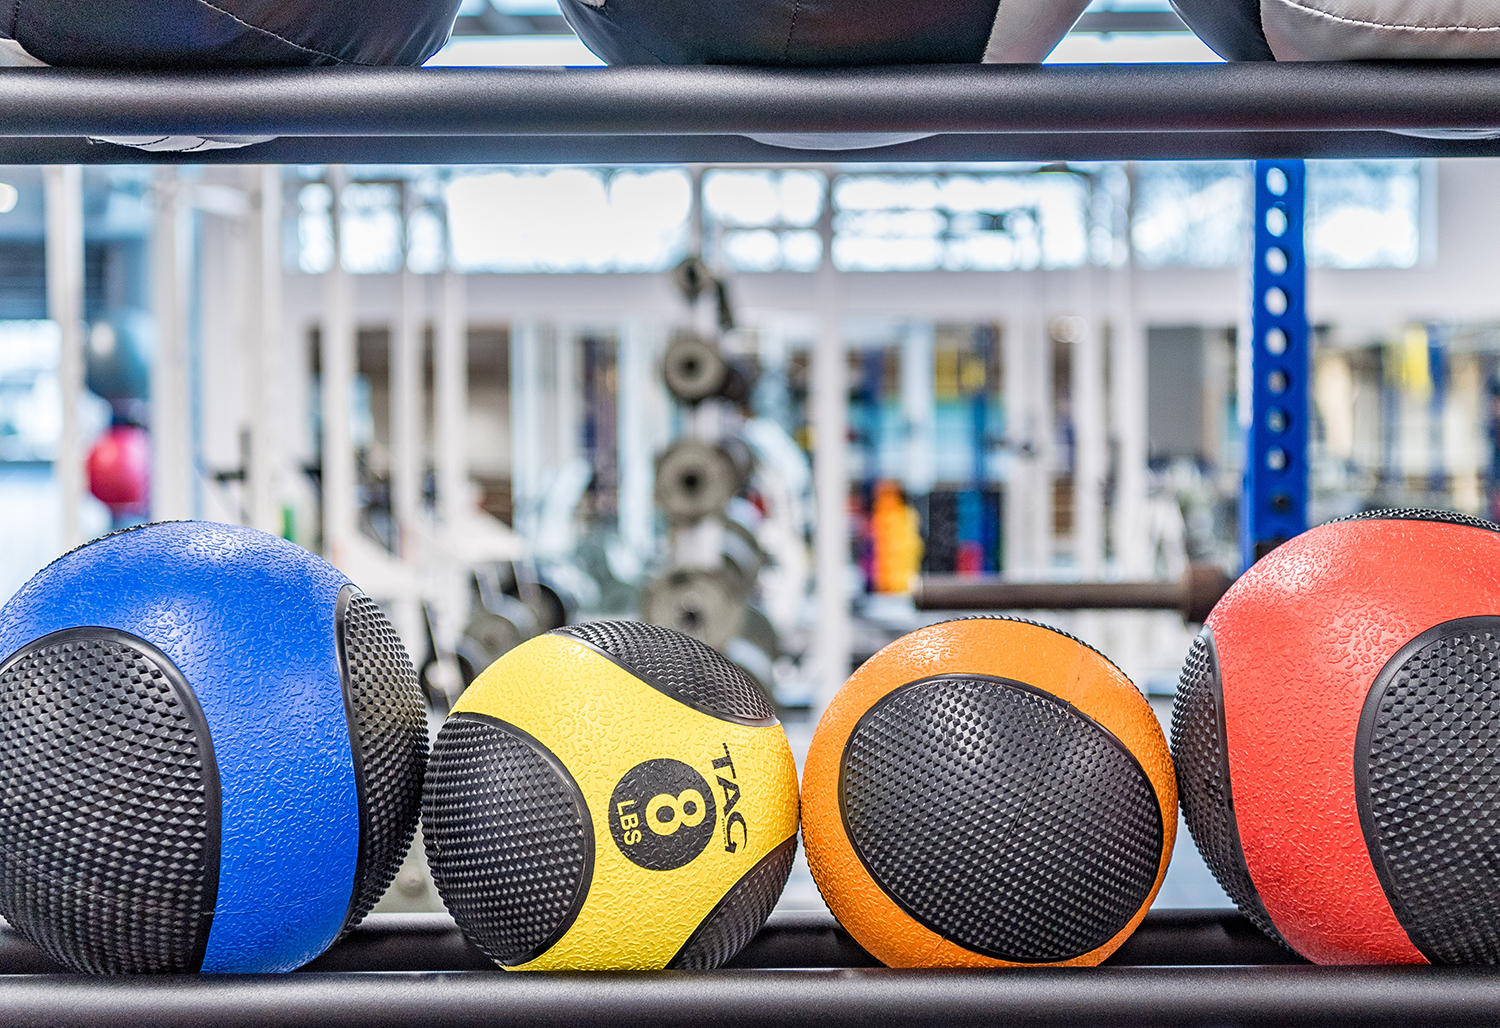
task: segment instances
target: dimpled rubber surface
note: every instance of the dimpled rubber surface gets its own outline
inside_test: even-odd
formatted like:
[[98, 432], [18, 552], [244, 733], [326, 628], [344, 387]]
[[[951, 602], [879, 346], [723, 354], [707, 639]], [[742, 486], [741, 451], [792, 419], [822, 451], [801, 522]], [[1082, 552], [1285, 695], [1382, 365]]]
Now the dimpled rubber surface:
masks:
[[[664, 968], [723, 899], [727, 891], [797, 829], [798, 772], [781, 726], [747, 726], [698, 712], [597, 649], [567, 634], [547, 633], [507, 652], [476, 678], [458, 701], [451, 718], [487, 718], [524, 732], [583, 799], [577, 815], [589, 829], [581, 839], [592, 847], [592, 862], [577, 915], [543, 954], [514, 966], [523, 970], [643, 970]], [[700, 819], [686, 810], [685, 788], [699, 789], [705, 805]], [[665, 833], [654, 831], [667, 805], [683, 813]], [[616, 793], [630, 793], [637, 806], [622, 811]], [[433, 781], [430, 771], [424, 813], [430, 806]], [[649, 810], [659, 796], [671, 802]], [[684, 854], [678, 840], [691, 842]]]
[[494, 719], [466, 714], [449, 718], [438, 735], [428, 767], [422, 812], [425, 846], [435, 882], [447, 908], [470, 940], [499, 964], [520, 964], [545, 951], [570, 926], [588, 889], [592, 868], [592, 825], [580, 791], [561, 766], [524, 732]]
[[725, 897], [703, 922], [668, 965], [668, 969], [689, 970], [707, 970], [720, 967], [744, 948], [764, 924], [782, 894], [795, 858], [797, 840], [794, 835], [765, 857], [726, 893]]
[[1233, 817], [1232, 795], [1218, 708], [1218, 670], [1209, 629], [1204, 629], [1194, 640], [1183, 667], [1173, 707], [1171, 727], [1171, 748], [1177, 770], [1181, 809], [1196, 846], [1217, 881], [1242, 912], [1265, 933], [1284, 943], [1260, 900], [1245, 863]]
[[1435, 630], [1440, 636], [1411, 653], [1397, 656], [1393, 674], [1369, 696], [1371, 728], [1366, 752], [1368, 795], [1360, 796], [1367, 826], [1374, 828], [1370, 852], [1383, 859], [1382, 878], [1396, 914], [1412, 941], [1430, 961], [1445, 963], [1500, 963], [1500, 870], [1494, 858], [1495, 839], [1500, 838], [1500, 652], [1500, 617], [1465, 619]]
[[910, 915], [940, 935], [983, 955], [1016, 962], [1052, 962], [1077, 957], [1104, 945], [1136, 915], [1155, 885], [1164, 841], [1161, 813], [1152, 785], [1136, 760], [1104, 730], [1059, 700], [1011, 681], [954, 677], [909, 684], [886, 695], [860, 718], [844, 751], [839, 803], [851, 843], [873, 878]]
[[0, 653], [9, 654], [31, 641], [64, 628], [109, 626], [155, 644], [191, 684], [208, 724], [221, 782], [220, 888], [203, 967], [207, 972], [269, 972], [295, 969], [323, 951], [339, 933], [350, 907], [360, 834], [358, 794], [335, 635], [336, 597], [349, 580], [324, 561], [287, 541], [251, 529], [205, 522], [168, 522], [111, 535], [75, 550], [38, 573], [0, 610]]
[[555, 630], [555, 634], [571, 637], [590, 645], [631, 670], [662, 691], [703, 712], [729, 720], [752, 724], [775, 723], [775, 711], [767, 698], [740, 669], [714, 649], [684, 634], [647, 623], [615, 620], [584, 623]]
[[[1117, 666], [1106, 656], [1096, 648], [1073, 635], [1053, 626], [1033, 620], [1012, 615], [983, 613], [968, 615], [954, 619], [946, 624], [979, 621], [996, 621], [1028, 626], [1044, 630], [1078, 645], [1086, 649], [1117, 670]], [[1131, 681], [1130, 686], [1140, 692]]]
[[[887, 965], [906, 967], [997, 967], [1018, 963], [976, 953], [921, 922], [895, 902], [854, 848], [842, 810], [843, 756], [862, 717], [884, 698], [912, 683], [947, 678], [977, 678], [1019, 683], [1055, 697], [1104, 730], [1133, 756], [1150, 782], [1163, 831], [1155, 878], [1146, 900], [1114, 936], [1094, 950], [1058, 964], [1092, 966], [1114, 953], [1140, 922], [1166, 871], [1177, 829], [1177, 793], [1170, 752], [1159, 722], [1142, 694], [1118, 668], [1087, 647], [1051, 628], [1017, 620], [986, 618], [941, 622], [900, 637], [861, 665], [830, 702], [814, 734], [805, 759], [801, 793], [803, 836], [809, 868], [830, 909], [860, 945]], [[967, 864], [939, 869], [962, 876]]]
[[214, 900], [213, 803], [211, 773], [206, 775], [195, 720], [163, 668], [138, 648], [81, 628], [34, 644], [11, 659], [0, 676], [0, 908], [7, 920], [50, 955], [73, 969], [97, 973], [196, 972], [200, 966]]
[[415, 670], [393, 626], [373, 601], [349, 587], [341, 626], [345, 668], [345, 686], [352, 713], [362, 777], [364, 813], [354, 894], [346, 927], [357, 923], [368, 913], [392, 881], [410, 845], [419, 818], [422, 780], [428, 753], [425, 707]]
[[1426, 508], [1390, 508], [1359, 513], [1336, 519], [1328, 524], [1337, 524], [1356, 521], [1381, 520], [1410, 520], [1452, 524], [1484, 529], [1488, 531], [1500, 533], [1500, 526], [1490, 521], [1459, 512], [1438, 510]]

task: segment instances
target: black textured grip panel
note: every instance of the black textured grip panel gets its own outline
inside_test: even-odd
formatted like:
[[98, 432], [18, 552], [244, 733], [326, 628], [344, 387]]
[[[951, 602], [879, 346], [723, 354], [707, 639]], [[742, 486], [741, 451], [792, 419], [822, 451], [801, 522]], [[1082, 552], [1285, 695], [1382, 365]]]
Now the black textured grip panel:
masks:
[[1205, 627], [1197, 636], [1184, 663], [1174, 701], [1170, 735], [1182, 813], [1195, 844], [1212, 874], [1237, 907], [1260, 929], [1285, 947], [1285, 943], [1261, 901], [1246, 864], [1234, 816], [1221, 709], [1221, 683], [1211, 631]]
[[342, 662], [341, 676], [351, 723], [361, 804], [360, 847], [346, 928], [360, 922], [388, 888], [410, 846], [419, 819], [422, 780], [428, 753], [425, 705], [414, 668], [396, 631], [373, 600], [349, 586], [340, 595], [338, 626]]
[[179, 672], [159, 650], [116, 631], [84, 627], [50, 635], [17, 652], [0, 671], [0, 910], [8, 921], [55, 959], [74, 969], [98, 973], [195, 972], [201, 967], [217, 893], [219, 796], [217, 772], [202, 713]]
[[987, 956], [1022, 963], [1052, 962], [1080, 956], [1109, 941], [1143, 907], [1155, 882], [1162, 855], [1164, 832], [1158, 798], [1140, 763], [1109, 733], [1067, 703], [1017, 682], [976, 676], [945, 676], [904, 685], [883, 697], [859, 719], [844, 750], [839, 799], [847, 835], [867, 870], [892, 900], [918, 921], [957, 944]]
[[1355, 750], [1356, 795], [1371, 859], [1400, 924], [1421, 953], [1434, 963], [1500, 963], [1500, 866], [1495, 857], [1500, 834], [1500, 617], [1486, 616], [1448, 622], [1420, 635], [1396, 654], [1377, 677], [1366, 700]]
[[587, 893], [593, 868], [593, 826], [581, 791], [561, 763], [536, 740], [518, 728], [492, 718], [466, 713], [452, 716], [439, 732], [427, 770], [422, 809], [424, 841], [434, 880], [446, 906], [468, 938], [499, 964], [514, 965], [537, 957], [560, 938], [572, 924]]
[[1494, 532], [1500, 532], [1500, 526], [1493, 522], [1463, 513], [1423, 508], [1391, 508], [1364, 512], [1335, 519], [1328, 524], [1335, 524], [1353, 521], [1378, 520], [1413, 520], [1454, 524], [1483, 529]]
[[590, 622], [556, 629], [553, 634], [565, 635], [585, 643], [645, 679], [656, 688], [701, 711], [723, 719], [755, 725], [776, 723], [775, 711], [768, 699], [737, 666], [705, 643], [674, 630], [641, 622], [615, 620]]
[[781, 896], [794, 862], [797, 838], [793, 835], [761, 860], [730, 889], [668, 964], [669, 969], [708, 970], [720, 967], [744, 948], [764, 924]]

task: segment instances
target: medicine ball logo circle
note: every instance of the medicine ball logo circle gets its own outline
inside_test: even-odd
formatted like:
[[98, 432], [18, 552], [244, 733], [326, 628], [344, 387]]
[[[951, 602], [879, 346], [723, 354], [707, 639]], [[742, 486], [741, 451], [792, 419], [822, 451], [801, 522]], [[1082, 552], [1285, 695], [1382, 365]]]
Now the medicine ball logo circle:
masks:
[[717, 812], [713, 794], [705, 778], [685, 762], [661, 757], [638, 764], [622, 777], [611, 796], [609, 819], [612, 836], [622, 853], [636, 865], [651, 870], [672, 870], [688, 864], [703, 851], [715, 832]]

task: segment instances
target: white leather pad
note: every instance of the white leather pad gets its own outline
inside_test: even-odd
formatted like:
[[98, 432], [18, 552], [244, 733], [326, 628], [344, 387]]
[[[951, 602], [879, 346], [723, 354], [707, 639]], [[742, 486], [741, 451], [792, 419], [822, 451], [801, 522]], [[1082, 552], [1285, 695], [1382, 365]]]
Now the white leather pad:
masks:
[[1500, 58], [1500, 3], [1495, 0], [1261, 0], [1261, 19], [1267, 42], [1278, 60], [1310, 60]]

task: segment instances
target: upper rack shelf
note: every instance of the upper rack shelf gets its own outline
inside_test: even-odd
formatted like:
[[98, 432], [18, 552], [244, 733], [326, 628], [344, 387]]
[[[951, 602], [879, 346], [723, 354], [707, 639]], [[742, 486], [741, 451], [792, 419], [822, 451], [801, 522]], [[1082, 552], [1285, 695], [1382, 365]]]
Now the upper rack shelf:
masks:
[[[280, 69], [207, 73], [154, 73], [51, 68], [0, 70], [0, 163], [471, 163], [890, 162], [1460, 156], [1500, 155], [1500, 140], [1452, 138], [1453, 131], [1500, 127], [1500, 61], [999, 66], [963, 65], [788, 70], [714, 67], [559, 69]], [[88, 138], [157, 135], [277, 136], [253, 147], [175, 155], [91, 142]], [[1449, 132], [1449, 139], [1400, 134]]]

